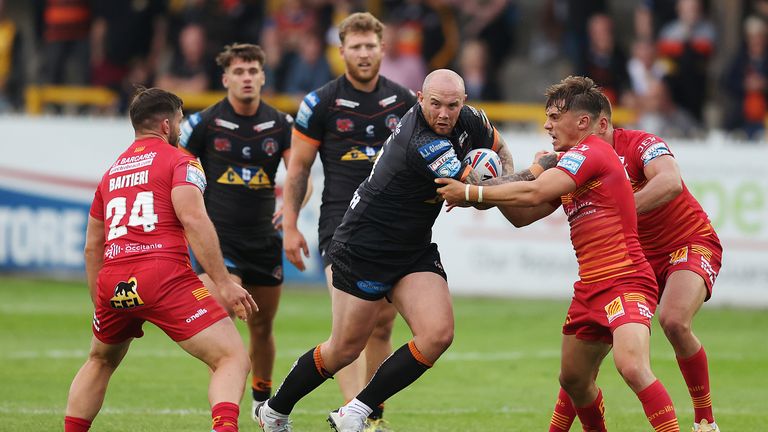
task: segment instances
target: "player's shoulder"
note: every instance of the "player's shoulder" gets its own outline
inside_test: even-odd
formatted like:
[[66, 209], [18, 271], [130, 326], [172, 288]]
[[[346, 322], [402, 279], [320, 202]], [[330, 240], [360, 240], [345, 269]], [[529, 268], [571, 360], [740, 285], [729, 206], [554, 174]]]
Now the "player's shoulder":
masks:
[[185, 126], [188, 125], [193, 128], [204, 125], [210, 121], [214, 117], [221, 115], [226, 105], [226, 99], [222, 99], [216, 103], [200, 111], [194, 112], [188, 115], [185, 121]]
[[[270, 124], [282, 125], [286, 125], [291, 126], [293, 122], [293, 116], [284, 112], [279, 110], [273, 106], [263, 101], [261, 102], [262, 106], [259, 113], [259, 117], [256, 121], [263, 122], [275, 122]], [[256, 125], [258, 133], [258, 125]]]
[[320, 103], [327, 103], [331, 102], [335, 99], [337, 94], [341, 91], [343, 86], [344, 76], [342, 75], [328, 82], [322, 86], [310, 92], [305, 96], [304, 100], [313, 107]]
[[406, 100], [410, 99], [411, 100], [415, 101], [417, 95], [412, 90], [397, 83], [382, 75], [379, 76], [380, 82], [379, 86], [387, 92], [396, 94], [400, 97]]

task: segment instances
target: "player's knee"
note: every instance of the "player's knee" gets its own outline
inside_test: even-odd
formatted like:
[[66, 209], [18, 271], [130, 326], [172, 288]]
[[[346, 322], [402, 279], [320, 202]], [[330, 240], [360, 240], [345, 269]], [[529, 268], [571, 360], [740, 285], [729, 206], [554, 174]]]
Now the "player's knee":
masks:
[[439, 331], [433, 332], [427, 335], [425, 342], [431, 347], [431, 351], [441, 352], [439, 353], [445, 352], [449, 348], [453, 341], [454, 337], [454, 333], [453, 328], [444, 328]]
[[113, 356], [103, 355], [102, 353], [90, 352], [88, 361], [92, 364], [100, 369], [114, 370], [119, 366], [120, 360]]
[[633, 360], [627, 360], [616, 362], [616, 367], [619, 373], [628, 385], [633, 388], [641, 387], [643, 382], [647, 381], [647, 378], [651, 373], [650, 369], [639, 360], [631, 359]]
[[672, 315], [660, 314], [659, 321], [661, 326], [666, 336], [670, 339], [675, 339], [688, 334], [691, 332], [691, 326], [689, 322], [678, 315]]
[[586, 390], [590, 381], [585, 375], [568, 371], [562, 371], [559, 377], [560, 385], [569, 395], [578, 394]]
[[270, 320], [258, 320], [250, 322], [248, 326], [251, 337], [258, 340], [266, 340], [270, 338], [273, 332], [273, 322]]

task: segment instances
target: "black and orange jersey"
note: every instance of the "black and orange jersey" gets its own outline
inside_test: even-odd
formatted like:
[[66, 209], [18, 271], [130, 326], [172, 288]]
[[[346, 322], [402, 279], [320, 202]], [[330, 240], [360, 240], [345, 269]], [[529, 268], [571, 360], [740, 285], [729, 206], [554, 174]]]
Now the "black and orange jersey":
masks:
[[440, 177], [463, 180], [472, 169], [461, 161], [471, 149], [478, 148], [498, 149], [498, 133], [481, 111], [465, 105], [450, 136], [440, 136], [430, 129], [419, 105], [415, 105], [403, 118], [383, 147], [382, 152], [365, 181], [356, 189], [342, 222], [333, 237], [335, 241], [362, 246], [376, 250], [399, 251], [409, 251], [423, 249], [431, 243], [431, 230], [444, 202], [436, 192], [437, 186], [433, 179]]
[[182, 125], [180, 147], [199, 158], [205, 170], [208, 184], [205, 194], [206, 207], [209, 215], [219, 231], [247, 233], [253, 235], [274, 234], [274, 228], [271, 221], [275, 208], [275, 175], [283, 154], [290, 146], [292, 118], [261, 101], [255, 116], [242, 116], [236, 113], [226, 98], [201, 112], [195, 113], [188, 117]]
[[373, 92], [365, 92], [355, 89], [346, 77], [343, 75], [318, 89], [307, 94], [301, 103], [294, 126], [294, 132], [306, 140], [317, 145], [325, 176], [319, 225], [321, 243], [330, 238], [343, 217], [354, 191], [369, 174], [383, 143], [390, 135], [402, 117], [416, 102], [414, 93], [380, 75]]

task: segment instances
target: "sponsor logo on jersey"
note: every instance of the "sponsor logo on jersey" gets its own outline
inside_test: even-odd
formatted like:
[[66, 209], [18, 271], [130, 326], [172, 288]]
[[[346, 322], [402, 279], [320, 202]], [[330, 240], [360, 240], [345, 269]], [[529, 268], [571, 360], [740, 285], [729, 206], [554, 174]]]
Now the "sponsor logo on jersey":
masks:
[[261, 145], [262, 149], [267, 156], [271, 156], [270, 157], [276, 153], [278, 149], [278, 145], [276, 141], [272, 138], [270, 137], [271, 138], [266, 138], [262, 143]]
[[418, 147], [419, 154], [428, 162], [434, 160], [436, 157], [450, 149], [452, 150], [452, 144], [447, 140], [441, 139], [443, 140], [434, 140], [428, 143]]
[[319, 101], [319, 97], [318, 97], [316, 92], [314, 91], [309, 93], [308, 93], [303, 100], [307, 103], [310, 108], [314, 108], [317, 104]]
[[665, 155], [671, 155], [671, 153], [667, 146], [665, 142], [659, 142], [649, 147], [642, 153], [641, 158], [644, 166], [646, 165], [656, 158]]
[[257, 172], [250, 177], [250, 170], [249, 173], [248, 188], [256, 190], [254, 189], [268, 188], [272, 187], [271, 181], [266, 173], [263, 168], [259, 168]]
[[380, 152], [380, 147], [365, 146], [361, 148], [357, 146], [354, 146], [339, 159], [345, 161], [356, 161], [363, 160], [373, 162], [377, 157]]
[[109, 192], [113, 191], [117, 189], [145, 184], [149, 182], [148, 178], [149, 172], [148, 170], [144, 170], [139, 172], [119, 176], [109, 179]]
[[481, 117], [480, 113], [477, 109], [472, 106], [468, 105], [465, 105], [472, 113], [473, 114], [477, 117]]
[[263, 122], [256, 125], [252, 128], [257, 132], [260, 132], [271, 128], [274, 127], [274, 126], [276, 122], [273, 120], [271, 121]]
[[239, 125], [235, 123], [219, 118], [215, 118], [214, 122], [217, 126], [231, 130], [235, 130], [239, 128]]
[[639, 151], [642, 151], [652, 144], [660, 140], [655, 136], [649, 136], [645, 138], [644, 138], [639, 145], [638, 148]]
[[274, 278], [280, 280], [278, 279], [282, 279], [283, 275], [283, 269], [282, 265], [278, 265], [273, 269], [271, 273]]
[[286, 114], [285, 117], [285, 119], [288, 124], [292, 124], [294, 121], [294, 117], [289, 114]]
[[381, 107], [386, 107], [396, 102], [397, 98], [397, 94], [389, 97], [380, 100], [378, 103]]
[[309, 94], [300, 104], [297, 114], [296, 120], [296, 124], [304, 128], [309, 128], [309, 120], [313, 114], [312, 110], [306, 101], [309, 96]]
[[366, 129], [366, 136], [369, 137], [373, 137], [374, 135], [374, 125], [367, 125], [365, 131]]
[[139, 153], [144, 151], [145, 150], [145, 146], [140, 146], [134, 149], [134, 153]]
[[131, 277], [126, 281], [122, 281], [118, 282], [114, 289], [114, 294], [110, 301], [111, 306], [116, 309], [126, 309], [136, 307], [144, 304], [138, 293], [138, 285], [136, 277]]
[[204, 192], [207, 185], [206, 177], [199, 162], [195, 160], [188, 162], [187, 167], [185, 180], [190, 183], [196, 186], [203, 192]]
[[338, 132], [348, 132], [354, 130], [354, 124], [352, 120], [348, 118], [340, 118], [336, 120], [336, 127]]
[[227, 152], [231, 151], [232, 145], [231, 147], [231, 142], [226, 138], [222, 138], [216, 137], [218, 138], [214, 138], [214, 148], [216, 151], [223, 152]]
[[468, 137], [468, 133], [465, 131], [463, 131], [458, 140], [459, 146], [463, 148], [466, 141]]
[[371, 294], [377, 294], [389, 291], [392, 287], [392, 285], [383, 282], [375, 281], [361, 280], [356, 282], [357, 288], [366, 293]]
[[646, 304], [642, 302], [638, 302], [637, 304], [638, 310], [640, 315], [646, 318], [651, 319], [653, 318], [654, 314]]
[[201, 308], [200, 308], [192, 315], [186, 319], [186, 323], [190, 323], [208, 313], [207, 309]]
[[217, 183], [223, 184], [238, 185], [245, 185], [245, 182], [241, 176], [237, 174], [231, 166], [217, 179]]
[[385, 124], [387, 128], [391, 131], [394, 131], [397, 127], [400, 120], [400, 119], [397, 115], [393, 114], [389, 114], [385, 119]]
[[115, 244], [109, 244], [105, 249], [104, 255], [105, 259], [113, 259], [119, 255], [121, 253], [122, 249], [119, 245]]
[[441, 177], [454, 177], [461, 171], [461, 163], [456, 156], [455, 152], [452, 147], [450, 150], [437, 158], [436, 160], [429, 164], [429, 167], [436, 176]]
[[94, 312], [92, 320], [93, 325], [94, 329], [98, 332], [100, 332], [100, 320], [99, 320]]
[[252, 158], [251, 151], [251, 147], [249, 146], [244, 146], [241, 151], [243, 158], [247, 159], [251, 159]]
[[674, 265], [682, 263], [686, 263], [688, 260], [688, 247], [684, 246], [670, 254], [670, 259], [669, 264]]
[[711, 284], [714, 284], [717, 274], [714, 269], [706, 258], [702, 256], [700, 263], [700, 266], [708, 276], [709, 279]]
[[609, 324], [617, 318], [625, 315], [623, 304], [620, 297], [616, 297], [616, 298], [606, 305], [604, 308], [606, 312], [607, 319]]
[[353, 109], [359, 106], [360, 104], [361, 103], [341, 98], [339, 98], [335, 100], [336, 107], [340, 106]]
[[163, 248], [163, 244], [161, 243], [143, 244], [145, 243], [130, 243], [124, 245], [125, 253], [144, 253]]
[[152, 165], [153, 161], [157, 154], [155, 151], [143, 154], [129, 157], [122, 157], [113, 164], [108, 173], [110, 175], [115, 173], [128, 171]]
[[565, 169], [571, 173], [571, 174], [576, 175], [582, 164], [586, 158], [586, 156], [582, 154], [570, 152], [567, 152], [560, 160], [557, 165], [557, 166]]

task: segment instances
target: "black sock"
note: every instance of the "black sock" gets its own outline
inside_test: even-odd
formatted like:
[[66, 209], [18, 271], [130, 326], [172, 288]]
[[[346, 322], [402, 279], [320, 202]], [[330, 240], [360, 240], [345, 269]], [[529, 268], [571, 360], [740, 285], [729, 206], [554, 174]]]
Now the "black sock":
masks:
[[409, 346], [412, 342], [401, 347], [383, 362], [369, 383], [356, 398], [371, 408], [378, 406], [395, 394], [412, 383], [422, 375], [431, 365], [426, 364], [417, 360], [412, 353]]
[[[319, 357], [319, 346], [299, 357], [290, 372], [269, 402], [269, 407], [281, 414], [290, 414], [296, 403], [302, 398], [321, 385], [326, 380], [333, 376], [320, 366], [321, 360]], [[315, 359], [316, 350], [318, 359]]]
[[368, 417], [368, 419], [375, 420], [377, 420], [383, 418], [384, 406], [384, 404], [380, 404], [372, 408], [372, 412]]
[[252, 397], [254, 401], [259, 401], [259, 402], [268, 400], [270, 396], [271, 391], [267, 390], [269, 391], [258, 390], [252, 387]]

